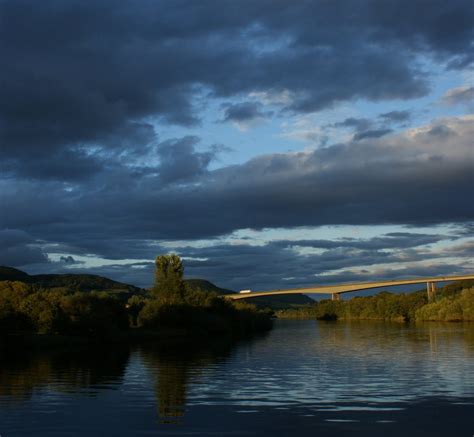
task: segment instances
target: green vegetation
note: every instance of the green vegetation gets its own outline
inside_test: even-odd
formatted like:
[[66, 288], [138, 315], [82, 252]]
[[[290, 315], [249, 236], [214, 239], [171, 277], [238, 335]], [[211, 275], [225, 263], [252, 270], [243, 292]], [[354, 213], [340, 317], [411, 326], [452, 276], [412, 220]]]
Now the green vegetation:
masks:
[[39, 289], [31, 285], [16, 281], [1, 281], [0, 286], [0, 326], [2, 334], [29, 333], [98, 336], [108, 335], [128, 328], [128, 318], [125, 306], [117, 299], [103, 292], [92, 292], [88, 293], [59, 290]]
[[371, 320], [406, 321], [474, 321], [474, 288], [468, 288], [473, 286], [473, 281], [460, 281], [448, 285], [440, 289], [437, 294], [434, 302], [429, 302], [425, 291], [398, 294], [383, 292], [373, 296], [363, 297], [356, 297], [346, 300], [337, 301], [325, 300], [297, 309], [280, 311], [276, 313], [279, 318], [306, 319], [333, 320]]
[[198, 284], [188, 285], [183, 279], [183, 264], [177, 255], [157, 256], [155, 284], [150, 292], [103, 278], [90, 275], [43, 275], [31, 276], [18, 270], [1, 267], [0, 272], [0, 282], [0, 335], [7, 336], [14, 334], [41, 334], [86, 337], [99, 339], [129, 336], [136, 338], [153, 336], [157, 333], [163, 336], [171, 330], [181, 330], [185, 335], [214, 333], [232, 336], [242, 336], [269, 329], [272, 323], [270, 315], [250, 305], [233, 303], [224, 299], [217, 293], [200, 289]]
[[433, 321], [474, 321], [474, 288], [465, 288], [454, 294], [451, 294], [424, 306], [420, 308], [416, 311], [416, 320]]
[[94, 291], [117, 295], [121, 300], [126, 300], [131, 296], [137, 294], [146, 294], [146, 290], [131, 285], [118, 282], [101, 276], [85, 274], [54, 274], [32, 275], [10, 267], [0, 266], [0, 283], [3, 281], [18, 281], [32, 286], [36, 289], [45, 289], [66, 292], [90, 292]]
[[143, 306], [138, 314], [137, 321], [138, 326], [149, 329], [170, 328], [183, 328], [207, 332], [224, 332], [229, 334], [246, 335], [253, 332], [265, 330], [271, 328], [271, 316], [266, 312], [258, 310], [252, 305], [232, 302], [224, 299], [215, 292], [204, 291], [195, 284], [189, 286], [183, 279], [183, 267], [180, 259], [175, 255], [164, 255], [156, 258], [156, 269], [155, 284], [151, 291], [151, 298], [144, 302]]
[[168, 303], [183, 302], [185, 299], [185, 284], [183, 279], [184, 269], [182, 262], [179, 256], [173, 254], [169, 255], [158, 256], [155, 261], [156, 266], [155, 279], [155, 283], [151, 291], [152, 296], [157, 300], [163, 303]]
[[[52, 274], [30, 275], [20, 270], [10, 267], [0, 266], [0, 281], [18, 281], [37, 287], [35, 288], [51, 289], [63, 291], [89, 292], [94, 291], [105, 292], [115, 296], [124, 302], [136, 295], [145, 297], [149, 294], [148, 290], [115, 281], [101, 276], [85, 274]], [[267, 309], [278, 310], [288, 308], [295, 308], [312, 303], [312, 299], [304, 295], [278, 295], [275, 296], [252, 298], [251, 303], [258, 309]], [[206, 292], [211, 292], [218, 295], [234, 293], [235, 291], [219, 287], [209, 281], [202, 279], [185, 279], [184, 283], [187, 290], [198, 290]]]

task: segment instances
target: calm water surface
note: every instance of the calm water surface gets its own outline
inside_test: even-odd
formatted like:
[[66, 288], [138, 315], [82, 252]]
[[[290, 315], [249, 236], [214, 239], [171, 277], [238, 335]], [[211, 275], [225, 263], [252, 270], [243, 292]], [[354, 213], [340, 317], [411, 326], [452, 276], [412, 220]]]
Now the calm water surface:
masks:
[[211, 435], [325, 436], [340, 435], [387, 436], [393, 435], [436, 436], [472, 436], [474, 432], [474, 324], [426, 324], [414, 326], [363, 322], [352, 322], [278, 321], [274, 330], [267, 335], [247, 343], [196, 350], [192, 346], [178, 352], [152, 346], [85, 348], [28, 353], [0, 352], [0, 433], [1, 437], [30, 435]]

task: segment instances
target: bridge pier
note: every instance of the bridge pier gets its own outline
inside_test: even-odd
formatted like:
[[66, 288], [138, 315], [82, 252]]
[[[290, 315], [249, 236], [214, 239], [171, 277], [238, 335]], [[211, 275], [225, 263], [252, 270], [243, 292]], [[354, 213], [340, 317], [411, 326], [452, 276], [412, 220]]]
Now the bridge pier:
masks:
[[427, 282], [427, 291], [428, 301], [430, 302], [434, 300], [436, 293], [437, 290], [436, 285], [434, 282]]
[[331, 300], [334, 301], [338, 301], [342, 300], [340, 294], [338, 293], [332, 293], [331, 296]]

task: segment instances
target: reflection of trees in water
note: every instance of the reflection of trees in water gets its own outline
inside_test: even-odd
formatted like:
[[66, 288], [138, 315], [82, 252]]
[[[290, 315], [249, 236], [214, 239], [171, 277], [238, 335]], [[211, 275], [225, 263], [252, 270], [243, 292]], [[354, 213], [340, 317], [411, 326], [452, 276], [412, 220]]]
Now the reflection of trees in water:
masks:
[[407, 393], [414, 389], [409, 386], [409, 381], [405, 380], [406, 370], [411, 371], [416, 368], [419, 374], [431, 378], [439, 378], [448, 389], [458, 390], [448, 382], [461, 375], [470, 359], [474, 359], [474, 324], [446, 323], [433, 322], [410, 324], [364, 321], [353, 321], [349, 322], [316, 322], [318, 334], [311, 346], [314, 354], [320, 356], [327, 368], [338, 367], [340, 363], [347, 363], [359, 380], [373, 381], [375, 375], [382, 379], [387, 375], [393, 375], [401, 388], [405, 383]]
[[434, 354], [438, 353], [442, 348], [446, 349], [457, 348], [461, 344], [465, 349], [474, 353], [474, 323], [468, 322], [464, 323], [442, 322], [421, 322], [416, 324], [417, 329], [423, 329], [429, 339], [430, 351]]
[[158, 362], [158, 377], [155, 383], [158, 403], [158, 412], [160, 417], [166, 421], [170, 418], [180, 417], [184, 415], [186, 400], [186, 393], [188, 378], [189, 377], [187, 365], [173, 360], [169, 361], [165, 359]]
[[405, 351], [420, 351], [420, 348], [426, 348], [435, 353], [441, 347], [445, 348], [458, 347], [461, 343], [466, 349], [474, 350], [474, 323], [424, 322], [413, 324], [408, 324], [392, 322], [370, 321], [346, 321], [342, 322], [317, 322], [319, 337], [322, 341], [315, 346], [320, 347], [348, 351], [353, 355], [365, 354], [370, 350], [375, 348], [381, 351], [392, 351], [403, 342]]
[[185, 412], [188, 386], [191, 382], [195, 382], [204, 369], [209, 369], [209, 365], [213, 364], [227, 357], [230, 353], [231, 344], [220, 345], [212, 345], [205, 349], [194, 347], [189, 344], [178, 348], [143, 346], [140, 349], [143, 361], [154, 378], [155, 390], [157, 401], [157, 412], [161, 423], [178, 423]]
[[[28, 400], [35, 390], [48, 386], [48, 390], [60, 392], [69, 392], [92, 387], [100, 384], [120, 382], [125, 371], [129, 356], [129, 348], [105, 347], [100, 348], [88, 347], [78, 347], [73, 350], [63, 349], [45, 351], [3, 350], [0, 359], [0, 397], [6, 397], [13, 402], [17, 401]], [[94, 394], [88, 391], [88, 395]]]

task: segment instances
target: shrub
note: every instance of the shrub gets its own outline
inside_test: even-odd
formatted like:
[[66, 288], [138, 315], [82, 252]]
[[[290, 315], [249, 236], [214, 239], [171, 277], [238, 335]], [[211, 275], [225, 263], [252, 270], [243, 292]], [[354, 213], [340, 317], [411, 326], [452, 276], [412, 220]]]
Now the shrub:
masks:
[[416, 320], [425, 321], [474, 321], [474, 288], [466, 289], [456, 294], [451, 294], [436, 301], [426, 305], [416, 311]]
[[86, 293], [77, 292], [77, 293], [63, 297], [61, 301], [61, 307], [65, 314], [66, 318], [66, 325], [64, 329], [67, 333], [75, 335], [100, 335], [109, 334], [119, 330], [123, 330], [128, 328], [128, 316], [124, 307], [119, 301], [103, 292], [101, 293], [94, 292]]

